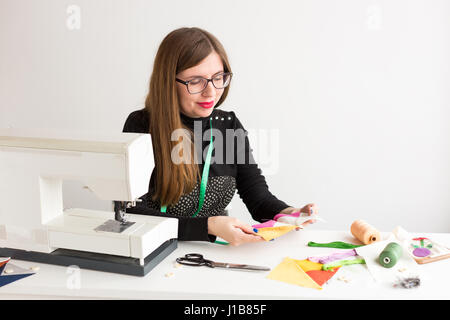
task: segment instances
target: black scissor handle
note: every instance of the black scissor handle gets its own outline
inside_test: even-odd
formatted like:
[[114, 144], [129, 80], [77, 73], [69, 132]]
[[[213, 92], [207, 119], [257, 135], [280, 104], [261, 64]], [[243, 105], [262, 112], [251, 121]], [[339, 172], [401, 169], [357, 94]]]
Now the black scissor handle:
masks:
[[203, 261], [204, 259], [203, 255], [196, 253], [189, 253], [191, 254], [186, 254], [184, 257], [184, 258], [192, 260], [196, 260]]
[[188, 259], [184, 257], [181, 257], [176, 259], [176, 262], [182, 264], [182, 265], [195, 266], [201, 266], [204, 264], [200, 261], [193, 261]]
[[203, 255], [195, 253], [190, 253], [192, 254], [187, 254], [183, 257], [180, 257], [176, 259], [176, 263], [177, 262], [184, 265], [195, 266], [201, 266], [205, 265], [211, 267], [212, 267], [212, 264], [210, 260], [208, 260], [204, 259]]

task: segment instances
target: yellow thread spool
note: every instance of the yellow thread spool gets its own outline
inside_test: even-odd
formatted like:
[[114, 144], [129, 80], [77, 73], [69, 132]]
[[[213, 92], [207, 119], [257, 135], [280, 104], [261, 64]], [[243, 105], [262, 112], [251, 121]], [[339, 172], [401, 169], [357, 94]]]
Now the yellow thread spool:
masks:
[[369, 224], [363, 220], [357, 220], [352, 223], [350, 230], [353, 236], [366, 245], [381, 240], [381, 236], [379, 231]]

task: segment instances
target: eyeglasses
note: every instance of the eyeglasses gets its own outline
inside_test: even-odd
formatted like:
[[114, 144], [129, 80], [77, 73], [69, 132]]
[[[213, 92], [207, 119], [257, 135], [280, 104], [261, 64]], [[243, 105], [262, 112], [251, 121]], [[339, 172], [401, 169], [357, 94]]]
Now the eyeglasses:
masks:
[[187, 89], [190, 94], [195, 94], [203, 92], [207, 87], [209, 82], [212, 82], [213, 86], [217, 89], [222, 89], [228, 86], [230, 82], [232, 77], [232, 73], [228, 72], [226, 73], [222, 73], [215, 75], [212, 79], [208, 79], [201, 77], [197, 77], [193, 79], [186, 81], [176, 78], [176, 81], [186, 85]]

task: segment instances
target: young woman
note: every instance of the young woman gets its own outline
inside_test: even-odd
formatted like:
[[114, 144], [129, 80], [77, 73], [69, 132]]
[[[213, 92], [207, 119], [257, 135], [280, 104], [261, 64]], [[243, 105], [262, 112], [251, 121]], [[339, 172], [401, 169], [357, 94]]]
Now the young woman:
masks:
[[126, 211], [132, 213], [145, 214], [179, 218], [179, 240], [200, 240], [213, 242], [219, 236], [234, 246], [247, 242], [264, 241], [253, 230], [251, 226], [227, 215], [226, 208], [237, 191], [253, 218], [260, 222], [271, 219], [279, 213], [289, 214], [300, 211], [310, 213], [314, 208], [314, 204], [309, 204], [301, 208], [295, 208], [276, 198], [269, 190], [264, 177], [254, 160], [245, 129], [233, 111], [225, 111], [217, 108], [226, 100], [232, 75], [231, 68], [223, 46], [213, 35], [199, 28], [180, 28], [169, 33], [162, 42], [156, 54], [144, 109], [132, 112], [128, 117], [123, 128], [123, 132], [151, 133], [155, 163], [155, 167], [150, 180], [149, 191], [137, 206]]

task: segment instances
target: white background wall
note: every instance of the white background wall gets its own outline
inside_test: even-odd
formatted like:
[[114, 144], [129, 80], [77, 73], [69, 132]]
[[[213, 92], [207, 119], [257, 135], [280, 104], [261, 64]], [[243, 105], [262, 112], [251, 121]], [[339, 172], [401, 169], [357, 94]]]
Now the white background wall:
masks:
[[[206, 0], [124, 1], [90, 0], [0, 0], [0, 127], [66, 129], [87, 131], [120, 132], [128, 113], [143, 106], [155, 53], [163, 37], [173, 29], [184, 26], [198, 26], [215, 34], [226, 48], [235, 74], [229, 96], [222, 109], [235, 111], [247, 130], [279, 130], [278, 153], [269, 155], [268, 162], [262, 168], [271, 191], [279, 198], [294, 206], [315, 202], [327, 223], [317, 224], [309, 228], [347, 230], [354, 219], [364, 219], [381, 230], [389, 231], [399, 224], [411, 232], [450, 232], [450, 2], [443, 0], [344, 0], [340, 1]], [[109, 208], [109, 204], [97, 200], [77, 183], [65, 183], [65, 206]], [[231, 204], [231, 214], [247, 222], [253, 222], [237, 194]], [[257, 158], [259, 149], [257, 135], [250, 135]], [[68, 10], [72, 4], [80, 9], [78, 30], [75, 12]]]

